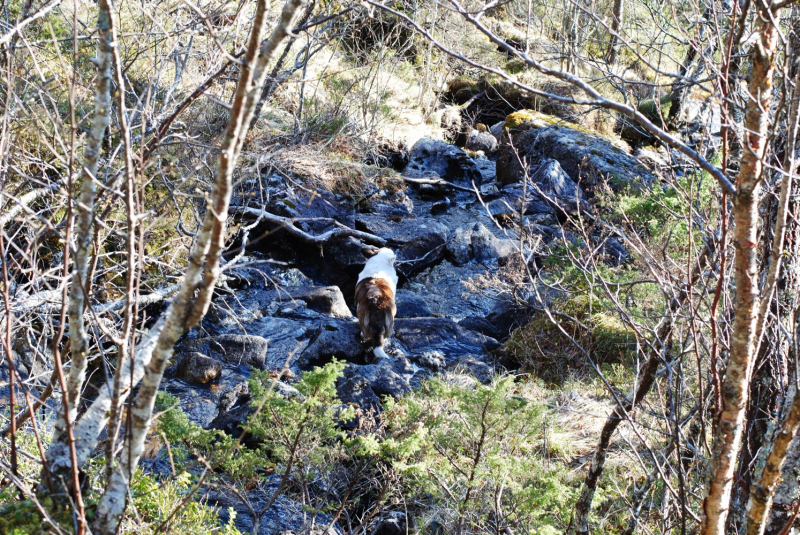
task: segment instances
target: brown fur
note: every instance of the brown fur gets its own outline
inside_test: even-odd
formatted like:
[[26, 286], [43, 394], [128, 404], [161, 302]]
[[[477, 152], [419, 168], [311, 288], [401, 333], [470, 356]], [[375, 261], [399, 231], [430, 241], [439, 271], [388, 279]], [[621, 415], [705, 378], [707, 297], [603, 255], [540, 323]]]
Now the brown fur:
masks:
[[397, 311], [393, 292], [388, 282], [381, 278], [368, 277], [357, 284], [355, 298], [357, 305], [357, 315], [363, 338], [375, 347], [382, 347], [385, 340], [391, 337], [393, 330], [394, 318]]

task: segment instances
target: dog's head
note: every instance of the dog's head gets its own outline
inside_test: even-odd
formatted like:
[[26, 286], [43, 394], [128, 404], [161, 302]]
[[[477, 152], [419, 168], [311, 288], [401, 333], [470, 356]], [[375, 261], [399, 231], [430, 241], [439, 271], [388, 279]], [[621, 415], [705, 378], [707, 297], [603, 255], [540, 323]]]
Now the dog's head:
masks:
[[390, 265], [394, 265], [396, 258], [395, 252], [388, 248], [379, 248], [368, 246], [366, 246], [361, 249], [362, 253], [366, 258], [384, 262]]

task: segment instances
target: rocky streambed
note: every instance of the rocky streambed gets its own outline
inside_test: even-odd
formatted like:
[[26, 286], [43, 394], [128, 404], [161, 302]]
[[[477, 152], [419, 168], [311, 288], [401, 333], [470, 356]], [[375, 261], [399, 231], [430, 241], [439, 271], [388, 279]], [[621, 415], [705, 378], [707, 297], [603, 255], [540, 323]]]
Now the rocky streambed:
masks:
[[[484, 383], [503, 367], [492, 354], [514, 329], [527, 322], [526, 296], [483, 290], [475, 281], [492, 280], [519, 261], [519, 232], [540, 237], [542, 243], [561, 242], [566, 231], [561, 225], [568, 215], [591, 214], [592, 189], [604, 180], [646, 185], [654, 177], [620, 145], [536, 112], [518, 112], [492, 134], [482, 132], [469, 136], [473, 144], [483, 139], [480, 152], [469, 152], [439, 140], [420, 139], [398, 166], [407, 187], [375, 187], [362, 197], [341, 196], [268, 174], [244, 185], [250, 189], [232, 200], [240, 224], [250, 229], [229, 255], [225, 282], [218, 288], [213, 307], [200, 326], [179, 343], [163, 387], [178, 398], [190, 419], [203, 427], [221, 429], [237, 437], [250, 412], [247, 378], [252, 369], [269, 370], [282, 394], [293, 396], [292, 381], [304, 371], [339, 358], [348, 364], [336, 387], [342, 402], [379, 413], [383, 396], [399, 397], [417, 387], [426, 377], [444, 370], [459, 370]], [[397, 252], [399, 276], [395, 334], [387, 348], [390, 359], [375, 359], [361, 343], [352, 302], [356, 278], [365, 261], [360, 252], [364, 236], [375, 236]], [[308, 241], [305, 236], [318, 236], [338, 228], [357, 230], [361, 235], [341, 235], [323, 242]], [[623, 262], [627, 254], [621, 247], [608, 247], [607, 262]], [[221, 494], [210, 497], [218, 505], [239, 507], [236, 500]], [[273, 520], [288, 525], [294, 520], [286, 505]], [[261, 209], [286, 219], [265, 221], [256, 216]], [[248, 511], [241, 509], [236, 523], [247, 529]]]

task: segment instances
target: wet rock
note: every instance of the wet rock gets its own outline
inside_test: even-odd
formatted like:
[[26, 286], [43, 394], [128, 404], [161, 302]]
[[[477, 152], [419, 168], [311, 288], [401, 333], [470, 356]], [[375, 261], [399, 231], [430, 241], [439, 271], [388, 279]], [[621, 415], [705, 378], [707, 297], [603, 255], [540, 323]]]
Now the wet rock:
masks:
[[395, 299], [397, 307], [397, 317], [405, 318], [422, 317], [428, 317], [433, 315], [431, 310], [424, 298], [404, 289], [398, 289]]
[[[320, 188], [303, 188], [297, 187], [286, 181], [281, 181], [278, 186], [269, 186], [270, 201], [265, 208], [268, 212], [285, 217], [309, 219], [320, 218], [330, 219], [352, 227], [354, 223], [355, 209], [348, 203], [342, 202], [332, 193]], [[316, 220], [318, 221], [305, 221], [300, 224], [303, 229], [313, 233], [318, 233], [333, 227], [330, 222]]]
[[407, 176], [415, 178], [426, 177], [434, 174], [441, 178], [450, 182], [468, 184], [473, 182], [480, 183], [483, 176], [472, 158], [460, 149], [443, 141], [429, 138], [422, 138], [414, 144], [409, 154], [409, 163], [403, 172]]
[[302, 300], [310, 309], [330, 317], [341, 318], [348, 318], [352, 317], [352, 313], [346, 303], [344, 297], [340, 288], [336, 286], [329, 286], [327, 287], [308, 287], [284, 289], [279, 289], [274, 291], [275, 299], [279, 301], [296, 300]]
[[365, 347], [361, 342], [361, 334], [358, 325], [355, 321], [341, 320], [331, 320], [320, 323], [314, 332], [307, 346], [300, 355], [296, 364], [302, 369], [310, 369], [311, 367], [324, 365], [334, 358], [351, 362], [364, 362]]
[[363, 266], [365, 259], [361, 251], [365, 245], [351, 236], [344, 240], [337, 240], [325, 245], [325, 257], [331, 260], [342, 270], [349, 273], [357, 274]]
[[247, 403], [251, 398], [249, 387], [247, 380], [234, 385], [221, 394], [219, 402], [219, 409], [220, 413], [226, 413], [232, 410], [235, 407]]
[[613, 267], [616, 267], [624, 264], [630, 261], [630, 254], [628, 251], [618, 238], [614, 237], [609, 237], [603, 241], [603, 249], [604, 259], [607, 264]]
[[444, 200], [436, 202], [431, 206], [430, 213], [432, 215], [441, 215], [447, 212], [453, 203], [449, 198], [445, 198]]
[[449, 361], [464, 355], [484, 354], [495, 349], [500, 345], [496, 340], [481, 334], [462, 328], [450, 318], [398, 318], [395, 322], [395, 339], [406, 349], [408, 354], [416, 355], [431, 351], [439, 351]]
[[585, 194], [563, 169], [557, 160], [549, 159], [543, 159], [531, 172], [530, 180], [536, 186], [532, 190], [563, 212], [570, 215], [576, 215], [580, 212], [588, 212], [590, 208]]
[[415, 294], [424, 299], [434, 316], [447, 317], [457, 321], [469, 316], [479, 316], [489, 314], [497, 303], [497, 296], [490, 293], [471, 290], [468, 286], [470, 280], [480, 277], [485, 277], [492, 270], [479, 263], [471, 262], [461, 266], [456, 266], [446, 260], [439, 264], [415, 275], [412, 279], [404, 285], [403, 289]]
[[502, 223], [509, 222], [506, 220], [518, 220], [521, 212], [525, 215], [540, 214], [549, 215], [554, 213], [553, 206], [539, 195], [532, 186], [525, 187], [519, 183], [506, 185], [500, 192], [502, 197], [490, 201], [486, 204], [490, 214], [497, 220]]
[[356, 406], [360, 408], [365, 412], [373, 412], [377, 413], [381, 411], [381, 402], [379, 398], [372, 389], [370, 382], [367, 378], [358, 376], [351, 376], [353, 377], [343, 378], [337, 382], [337, 391], [339, 398], [343, 403]]
[[499, 142], [502, 138], [504, 131], [505, 121], [500, 121], [491, 126], [489, 131]]
[[[204, 427], [220, 430], [233, 437], [238, 438], [246, 428], [248, 419], [255, 413], [256, 407], [250, 404], [251, 400], [248, 383], [243, 383], [242, 387], [232, 390], [221, 396], [217, 416]], [[282, 381], [272, 380], [265, 387], [286, 399], [301, 401], [304, 397], [298, 390]], [[246, 431], [242, 440], [247, 447], [256, 448], [261, 444], [261, 440]]]
[[222, 371], [222, 364], [216, 360], [209, 357], [198, 352], [191, 352], [183, 355], [178, 362], [176, 374], [181, 379], [190, 383], [205, 384], [215, 380], [219, 377]]
[[269, 342], [260, 336], [236, 334], [224, 334], [211, 338], [191, 339], [185, 340], [179, 344], [180, 350], [203, 353], [214, 358], [233, 365], [248, 365], [258, 369], [264, 369]]
[[452, 362], [447, 366], [447, 370], [455, 373], [466, 372], [473, 377], [482, 383], [487, 384], [491, 383], [498, 372], [491, 366], [486, 363], [471, 356], [464, 356]]
[[458, 322], [458, 325], [468, 330], [474, 331], [493, 338], [500, 340], [496, 327], [484, 317], [480, 316], [472, 316], [465, 318]]
[[515, 250], [513, 245], [509, 240], [496, 238], [481, 222], [473, 225], [466, 225], [458, 228], [447, 244], [446, 249], [449, 258], [455, 265], [463, 265], [473, 259], [481, 262], [494, 261], [506, 258], [514, 254]]
[[498, 147], [498, 141], [492, 133], [488, 132], [483, 132], [476, 130], [472, 130], [468, 135], [465, 147], [466, 148], [473, 151], [481, 151], [485, 154], [489, 154], [495, 152]]
[[[266, 353], [261, 368], [271, 370], [282, 370], [287, 362], [291, 366], [307, 343], [317, 323], [323, 316], [316, 312], [308, 310], [304, 301], [282, 303], [276, 300], [274, 292], [261, 290], [238, 293], [235, 299], [226, 300], [225, 304], [230, 313], [223, 323], [215, 325], [209, 322], [204, 322], [204, 328], [210, 332], [222, 332], [224, 336], [230, 336], [229, 331], [244, 331], [266, 341]], [[216, 338], [202, 338], [182, 341], [178, 347], [185, 351], [199, 351], [224, 362], [239, 363], [236, 359], [224, 360], [219, 344], [210, 342]], [[292, 317], [273, 317], [282, 314]], [[238, 314], [239, 320], [235, 321]]]
[[407, 359], [400, 357], [391, 357], [387, 359], [378, 359], [375, 363], [364, 365], [357, 365], [351, 364], [346, 367], [337, 389], [341, 400], [346, 403], [353, 403], [365, 410], [380, 410], [380, 404], [376, 405], [374, 401], [379, 400], [385, 396], [390, 396], [396, 399], [411, 391], [409, 380], [414, 374], [416, 370]]
[[440, 351], [433, 350], [421, 353], [421, 354], [412, 356], [411, 359], [418, 365], [432, 371], [438, 371], [446, 365], [446, 360], [444, 354]]
[[219, 430], [224, 432], [230, 436], [236, 438], [242, 437], [242, 443], [246, 446], [252, 448], [256, 448], [261, 444], [261, 440], [256, 438], [249, 431], [242, 433], [246, 427], [247, 421], [256, 410], [249, 403], [245, 403], [228, 411], [222, 412], [209, 423], [208, 428]]
[[618, 190], [631, 186], [643, 188], [654, 181], [653, 175], [632, 156], [624, 143], [606, 138], [577, 126], [531, 110], [522, 110], [508, 116], [504, 126], [509, 129], [513, 144], [505, 139], [498, 152], [497, 167], [497, 180], [502, 184], [520, 182], [526, 175], [520, 164], [520, 159], [525, 159], [535, 166], [541, 158], [554, 158], [571, 178], [585, 189], [607, 182], [613, 189]]
[[[257, 535], [295, 535], [301, 533], [305, 535], [342, 535], [342, 531], [337, 527], [328, 528], [334, 518], [323, 513], [311, 513], [304, 505], [281, 494], [260, 519]], [[235, 526], [242, 533], [252, 533], [255, 526], [251, 511], [236, 494], [223, 486], [207, 489], [204, 499], [206, 503], [219, 509], [219, 519], [224, 523], [230, 522], [230, 509], [236, 511]], [[240, 490], [239, 494], [246, 493], [246, 499], [254, 511], [260, 511], [270, 500], [280, 484], [280, 476], [274, 474], [264, 483], [249, 491]]]
[[[439, 262], [444, 257], [444, 246], [449, 234], [447, 226], [431, 218], [409, 218], [397, 219], [376, 215], [364, 214], [357, 217], [357, 226], [362, 229], [386, 239], [396, 252], [398, 261], [403, 265], [403, 271], [407, 273], [419, 270]], [[362, 265], [364, 261], [362, 256]]]
[[362, 204], [367, 209], [361, 211], [371, 213], [376, 213], [388, 216], [405, 216], [414, 212], [414, 204], [403, 188], [393, 192], [389, 192], [385, 190], [381, 190], [365, 199]]
[[[481, 175], [481, 182], [476, 181], [475, 185], [480, 187], [481, 190], [484, 194], [487, 183], [495, 181], [496, 175], [496, 161], [485, 158], [476, 158], [474, 162]], [[469, 194], [467, 194], [471, 201], [473, 197]], [[472, 183], [468, 184], [471, 188]]]
[[429, 379], [433, 377], [433, 373], [425, 369], [421, 369], [416, 372], [409, 381], [409, 384], [412, 389], [416, 391], [422, 388], [422, 384]]

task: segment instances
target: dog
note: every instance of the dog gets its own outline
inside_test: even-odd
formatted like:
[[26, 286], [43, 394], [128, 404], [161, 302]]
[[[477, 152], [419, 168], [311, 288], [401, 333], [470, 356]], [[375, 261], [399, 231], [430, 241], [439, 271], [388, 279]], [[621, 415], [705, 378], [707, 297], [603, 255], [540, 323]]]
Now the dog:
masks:
[[395, 254], [390, 248], [378, 248], [364, 247], [361, 253], [368, 258], [364, 268], [359, 275], [356, 287], [355, 298], [357, 306], [357, 315], [362, 336], [364, 341], [370, 344], [376, 357], [389, 358], [383, 348], [385, 341], [391, 337], [393, 332], [394, 318], [397, 311], [395, 300], [398, 279], [394, 265], [396, 258]]

